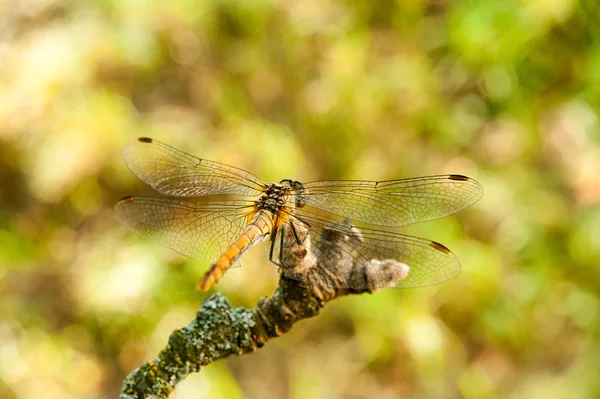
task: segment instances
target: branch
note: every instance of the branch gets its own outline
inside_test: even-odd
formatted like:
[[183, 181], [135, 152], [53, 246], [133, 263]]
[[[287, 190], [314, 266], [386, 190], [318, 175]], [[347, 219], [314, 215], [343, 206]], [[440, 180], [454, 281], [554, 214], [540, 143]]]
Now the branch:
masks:
[[[362, 237], [356, 228], [339, 228], [340, 224], [335, 228], [330, 228], [330, 234], [323, 235], [325, 242], [316, 242], [319, 249], [329, 248], [331, 255], [319, 258], [334, 260], [333, 265], [319, 265], [317, 261], [307, 262], [309, 255], [304, 248], [310, 248], [310, 242], [290, 246], [289, 252], [295, 254], [293, 270], [301, 270], [312, 275], [302, 281], [289, 278], [282, 274], [278, 287], [270, 298], [261, 299], [255, 308], [233, 308], [227, 299], [218, 292], [206, 299], [196, 314], [196, 318], [183, 328], [172, 332], [167, 345], [154, 360], [146, 362], [127, 376], [122, 387], [121, 399], [158, 398], [167, 398], [177, 384], [190, 374], [199, 371], [201, 367], [220, 359], [252, 352], [261, 347], [270, 339], [278, 337], [290, 331], [295, 323], [305, 318], [316, 316], [326, 303], [340, 296], [370, 292], [382, 287], [391, 286], [408, 274], [408, 266], [393, 260], [373, 260], [366, 264], [356, 262], [349, 267], [347, 256], [339, 256], [357, 250], [356, 242]], [[327, 270], [329, 287], [318, 286], [310, 283], [320, 270]], [[341, 278], [353, 281], [361, 280], [365, 288], [332, 288], [345, 286]], [[346, 270], [346, 276], [331, 276], [331, 270]], [[318, 281], [326, 281], [321, 277]]]

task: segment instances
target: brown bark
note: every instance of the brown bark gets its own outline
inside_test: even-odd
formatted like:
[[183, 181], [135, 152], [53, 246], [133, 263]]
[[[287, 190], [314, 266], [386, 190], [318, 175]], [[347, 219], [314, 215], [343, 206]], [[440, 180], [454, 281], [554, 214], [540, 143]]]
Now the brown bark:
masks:
[[[365, 280], [370, 288], [358, 289], [323, 287], [281, 276], [278, 287], [270, 298], [261, 299], [254, 309], [233, 308], [227, 299], [218, 293], [206, 299], [196, 314], [196, 318], [185, 327], [171, 333], [167, 346], [159, 353], [157, 358], [142, 365], [127, 376], [122, 389], [121, 399], [144, 398], [167, 398], [177, 384], [191, 373], [199, 371], [201, 367], [219, 359], [251, 352], [263, 346], [268, 340], [282, 335], [290, 331], [295, 323], [305, 318], [316, 316], [326, 303], [340, 296], [370, 292], [381, 287], [392, 286], [408, 272], [407, 266], [393, 260], [376, 261], [366, 264], [354, 264], [349, 268], [349, 258], [332, 253], [327, 259], [331, 259], [332, 263], [343, 262], [344, 269], [349, 271], [347, 278], [356, 281], [357, 277]], [[327, 281], [336, 286], [344, 286], [343, 276], [330, 275], [339, 265], [321, 265], [296, 256], [294, 266], [308, 273], [324, 272], [330, 274]], [[344, 251], [343, 242], [351, 243], [348, 236], [340, 231], [326, 237], [332, 251]], [[297, 244], [293, 250], [307, 257], [307, 251], [298, 251]]]

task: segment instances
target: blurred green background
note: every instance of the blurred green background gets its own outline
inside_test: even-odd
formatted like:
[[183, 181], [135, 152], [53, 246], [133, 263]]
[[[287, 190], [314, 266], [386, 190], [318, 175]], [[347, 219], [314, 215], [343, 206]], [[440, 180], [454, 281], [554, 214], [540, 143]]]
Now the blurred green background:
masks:
[[[600, 7], [595, 0], [331, 1], [152, 1], [1, 0], [0, 15], [0, 398], [107, 398], [117, 396], [124, 376], [165, 346], [170, 332], [187, 324], [205, 296], [193, 288], [210, 261], [190, 260], [130, 233], [115, 221], [111, 207], [124, 195], [152, 193], [127, 170], [119, 151], [133, 137], [150, 136], [199, 156], [245, 168], [267, 181], [355, 178], [384, 179], [458, 172], [476, 178], [485, 187], [484, 199], [456, 216], [400, 230], [442, 242], [459, 255], [464, 269], [458, 278], [431, 288], [408, 290], [385, 289], [375, 294], [346, 297], [330, 303], [319, 317], [298, 323], [293, 331], [253, 354], [214, 363], [178, 386], [171, 398], [600, 398], [600, 157]], [[276, 287], [278, 275], [259, 248], [246, 255], [243, 267], [229, 272], [217, 287], [237, 306], [252, 306]]]

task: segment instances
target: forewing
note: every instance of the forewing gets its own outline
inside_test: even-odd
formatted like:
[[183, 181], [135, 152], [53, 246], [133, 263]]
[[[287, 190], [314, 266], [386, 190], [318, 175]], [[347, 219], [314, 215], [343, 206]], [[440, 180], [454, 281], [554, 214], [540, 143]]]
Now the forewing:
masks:
[[215, 261], [240, 235], [247, 224], [246, 215], [252, 211], [251, 204], [241, 201], [199, 203], [159, 198], [133, 197], [125, 197], [115, 207], [116, 218], [131, 230], [140, 235], [152, 239], [165, 246], [192, 258], [203, 258], [210, 261]]
[[[480, 199], [483, 193], [481, 185], [473, 179], [460, 175], [442, 175], [387, 181], [321, 181], [304, 183], [305, 193], [302, 194], [307, 205], [360, 222], [383, 226], [400, 226], [445, 217], [466, 208]], [[302, 215], [302, 209], [298, 207], [297, 212]]]
[[273, 261], [280, 265], [281, 272], [288, 277], [315, 285], [339, 288], [364, 289], [372, 290], [385, 287], [421, 287], [436, 284], [457, 276], [460, 271], [460, 264], [456, 256], [441, 244], [433, 241], [396, 233], [355, 227], [345, 221], [333, 222], [322, 219], [304, 217], [301, 221], [293, 219], [290, 223], [282, 226], [279, 232], [281, 239], [275, 247]]
[[199, 158], [176, 149], [158, 141], [147, 138], [139, 138], [132, 141], [124, 148], [123, 155], [125, 162], [134, 174], [161, 194], [179, 197], [194, 197], [219, 194], [233, 194], [255, 196], [260, 195], [264, 183], [254, 175], [241, 169], [220, 163]]

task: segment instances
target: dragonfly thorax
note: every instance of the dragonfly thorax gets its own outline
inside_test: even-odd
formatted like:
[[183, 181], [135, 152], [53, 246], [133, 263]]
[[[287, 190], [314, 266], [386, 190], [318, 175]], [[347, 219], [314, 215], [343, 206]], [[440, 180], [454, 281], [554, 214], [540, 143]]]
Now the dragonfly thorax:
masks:
[[291, 188], [282, 184], [268, 183], [265, 188], [263, 194], [256, 202], [256, 210], [266, 209], [274, 213], [278, 213], [281, 208], [285, 206], [286, 202], [286, 197], [289, 195]]

